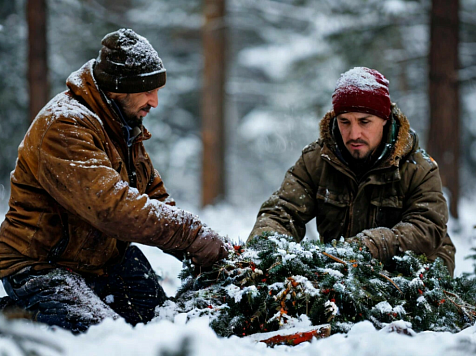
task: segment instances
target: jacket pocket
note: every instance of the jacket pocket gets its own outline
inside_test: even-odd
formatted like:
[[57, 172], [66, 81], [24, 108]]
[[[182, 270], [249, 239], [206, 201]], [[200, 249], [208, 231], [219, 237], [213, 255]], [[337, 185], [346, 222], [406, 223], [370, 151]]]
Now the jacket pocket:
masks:
[[321, 201], [325, 204], [329, 204], [334, 206], [343, 208], [349, 206], [350, 199], [348, 193], [338, 192], [334, 192], [324, 187], [319, 187], [316, 194], [316, 198], [318, 202]]
[[385, 196], [372, 197], [371, 202], [373, 213], [373, 224], [372, 222], [373, 227], [384, 227], [391, 228], [401, 221], [402, 217], [403, 204], [403, 200], [401, 197], [394, 195], [383, 195]]
[[80, 264], [85, 268], [94, 268], [103, 267], [117, 251], [116, 248], [116, 240], [106, 236], [98, 230], [92, 228], [89, 232], [80, 249], [78, 252], [77, 259]]
[[85, 268], [88, 266], [95, 267], [104, 265], [116, 251], [115, 244], [116, 240], [108, 237], [103, 234], [98, 230], [85, 221], [77, 217], [70, 217], [70, 225], [69, 232], [71, 241], [61, 259]]
[[59, 241], [51, 248], [47, 256], [48, 261], [51, 263], [55, 263], [64, 253], [70, 241], [69, 229], [68, 218], [68, 214], [64, 213], [59, 213], [62, 231], [61, 237]]
[[337, 239], [345, 235], [348, 218], [350, 202], [350, 198], [348, 192], [336, 192], [324, 187], [319, 187], [316, 194], [316, 221], [318, 232], [325, 242], [329, 242], [334, 239]]

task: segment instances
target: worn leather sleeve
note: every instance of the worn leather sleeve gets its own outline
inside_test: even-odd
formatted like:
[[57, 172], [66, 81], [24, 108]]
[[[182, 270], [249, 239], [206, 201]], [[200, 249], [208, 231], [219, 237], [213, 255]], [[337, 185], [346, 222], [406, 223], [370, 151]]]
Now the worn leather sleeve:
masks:
[[300, 241], [304, 238], [306, 231], [305, 224], [316, 216], [315, 211], [315, 188], [307, 167], [306, 148], [303, 153], [294, 166], [289, 169], [286, 173], [280, 188], [275, 192], [271, 196], [268, 200], [263, 203], [259, 211], [256, 222], [249, 236], [248, 241], [255, 236], [260, 236], [264, 231], [274, 232], [291, 236]]
[[[447, 233], [446, 226], [448, 219], [448, 212], [447, 205], [442, 193], [441, 181], [437, 164], [426, 153], [419, 151], [415, 155], [413, 163], [407, 163], [401, 172], [402, 186], [409, 186], [403, 202], [403, 211], [402, 220], [391, 228], [381, 227], [365, 230], [357, 236], [361, 237], [371, 250], [374, 256], [384, 262], [389, 262], [393, 256], [404, 251], [411, 250], [418, 254], [426, 254], [430, 260], [436, 259], [437, 255], [443, 258], [451, 274], [454, 269], [454, 247]], [[366, 238], [372, 241], [365, 242]]]
[[[51, 125], [41, 139], [38, 173], [38, 180], [46, 191], [61, 205], [70, 212], [80, 217], [105, 234], [120, 240], [140, 243], [158, 247], [164, 250], [185, 251], [191, 249], [198, 258], [203, 253], [209, 255], [209, 252], [194, 248], [199, 241], [217, 254], [221, 251], [223, 242], [204, 238], [201, 232], [202, 224], [197, 216], [185, 211], [151, 198], [146, 194], [140, 194], [137, 189], [130, 187], [128, 183], [122, 180], [118, 172], [113, 168], [102, 144], [104, 140], [97, 131], [82, 124], [80, 120], [69, 118], [59, 118]], [[156, 196], [155, 192], [160, 192], [160, 182], [152, 190], [152, 196]]]

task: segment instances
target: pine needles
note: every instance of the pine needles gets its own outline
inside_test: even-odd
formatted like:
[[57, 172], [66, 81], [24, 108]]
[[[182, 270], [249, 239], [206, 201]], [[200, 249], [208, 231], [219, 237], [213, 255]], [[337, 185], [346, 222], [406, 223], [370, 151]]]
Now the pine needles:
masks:
[[332, 333], [348, 331], [354, 323], [369, 319], [378, 329], [393, 321], [403, 320], [411, 323], [414, 331], [428, 330], [457, 332], [473, 324], [476, 318], [476, 281], [471, 275], [452, 279], [440, 260], [430, 264], [424, 256], [417, 256], [410, 251], [395, 258], [391, 271], [385, 271], [381, 262], [371, 258], [370, 252], [356, 244], [349, 244], [342, 241], [326, 245], [310, 241], [299, 244], [282, 235], [265, 235], [249, 243], [247, 248], [235, 247], [225, 264], [218, 265], [197, 275], [190, 264], [182, 273], [183, 284], [176, 297], [180, 311], [195, 315], [210, 315], [210, 326], [221, 336], [237, 335], [241, 336], [259, 332], [274, 331], [296, 321], [304, 313], [314, 325], [331, 322]]

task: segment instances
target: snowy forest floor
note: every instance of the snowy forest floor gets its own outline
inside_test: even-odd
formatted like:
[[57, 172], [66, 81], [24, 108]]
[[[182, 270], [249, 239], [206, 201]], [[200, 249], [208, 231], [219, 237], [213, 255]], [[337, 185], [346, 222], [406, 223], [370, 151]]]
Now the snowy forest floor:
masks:
[[[186, 324], [178, 315], [174, 323], [158, 318], [146, 325], [140, 324], [133, 328], [122, 320], [106, 320], [99, 325], [91, 327], [87, 333], [77, 336], [61, 329], [54, 329], [24, 321], [10, 321], [0, 318], [0, 354], [10, 356], [27, 354], [25, 350], [35, 350], [35, 355], [198, 355], [277, 355], [293, 353], [293, 355], [351, 355], [355, 356], [368, 355], [473, 355], [476, 351], [476, 325], [456, 334], [429, 332], [420, 333], [413, 337], [395, 333], [388, 333], [385, 329], [377, 331], [370, 322], [357, 323], [347, 335], [336, 334], [326, 339], [316, 340], [295, 346], [278, 346], [271, 348], [250, 339], [237, 337], [219, 338], [209, 326], [207, 318], [197, 318]], [[200, 210], [184, 208], [198, 214], [204, 222], [223, 235], [227, 235], [237, 243], [245, 241], [253, 225], [258, 207], [236, 207], [228, 205], [221, 205]], [[457, 248], [455, 276], [465, 272], [473, 272], [473, 261], [464, 258], [471, 253], [470, 248], [476, 246], [476, 200], [465, 199], [460, 203], [460, 221], [450, 220], [449, 225], [450, 234]], [[163, 277], [163, 286], [168, 296], [173, 296], [181, 282], [177, 277], [181, 269], [181, 262], [155, 248], [140, 246], [156, 271]], [[314, 222], [310, 222], [308, 238], [316, 237]], [[1, 337], [2, 330], [16, 336], [12, 338]], [[6, 295], [0, 283], [0, 296]], [[22, 341], [25, 336], [31, 341]], [[4, 214], [0, 214], [1, 222]]]

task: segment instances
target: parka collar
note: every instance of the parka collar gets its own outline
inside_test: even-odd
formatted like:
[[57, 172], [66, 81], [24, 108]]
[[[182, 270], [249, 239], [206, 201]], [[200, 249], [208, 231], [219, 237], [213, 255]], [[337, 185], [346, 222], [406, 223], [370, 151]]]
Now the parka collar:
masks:
[[[387, 137], [386, 145], [377, 161], [376, 167], [382, 168], [399, 165], [401, 159], [410, 153], [418, 144], [417, 137], [411, 128], [408, 120], [406, 117], [395, 104], [392, 104], [392, 110], [391, 115], [392, 125], [389, 133]], [[347, 167], [347, 165], [340, 152], [338, 145], [332, 133], [332, 128], [335, 121], [335, 113], [331, 109], [323, 118], [320, 123], [320, 137], [325, 146], [323, 154], [330, 156], [330, 160], [335, 162], [337, 161]], [[394, 128], [396, 132], [392, 132]]]

